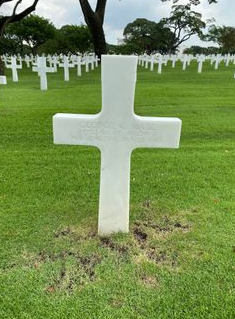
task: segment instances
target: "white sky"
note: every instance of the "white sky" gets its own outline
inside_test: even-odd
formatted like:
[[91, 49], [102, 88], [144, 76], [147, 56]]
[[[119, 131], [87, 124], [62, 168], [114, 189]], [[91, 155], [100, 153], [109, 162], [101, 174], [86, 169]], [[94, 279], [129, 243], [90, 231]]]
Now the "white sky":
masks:
[[[115, 44], [117, 43], [117, 39], [122, 37], [124, 27], [130, 22], [132, 22], [137, 18], [145, 18], [157, 22], [162, 18], [169, 16], [172, 1], [162, 2], [158, 0], [108, 0], [104, 26], [107, 42]], [[84, 23], [83, 16], [80, 7], [79, 0], [39, 0], [39, 2], [35, 13], [51, 20], [57, 27], [67, 24], [77, 24]], [[224, 25], [235, 26], [235, 21], [234, 17], [235, 13], [235, 0], [218, 0], [217, 4], [209, 5], [207, 0], [202, 0], [200, 5], [194, 8], [197, 11], [202, 13], [204, 19], [215, 17], [217, 25]], [[187, 46], [194, 45], [200, 45], [207, 46], [209, 43], [202, 42], [195, 36], [186, 42]], [[2, 8], [0, 13], [6, 13], [9, 9], [10, 5], [6, 3]], [[23, 0], [23, 6], [32, 3], [32, 0]], [[90, 3], [94, 6], [97, 0], [90, 0]], [[181, 0], [181, 4], [187, 2], [187, 0]]]

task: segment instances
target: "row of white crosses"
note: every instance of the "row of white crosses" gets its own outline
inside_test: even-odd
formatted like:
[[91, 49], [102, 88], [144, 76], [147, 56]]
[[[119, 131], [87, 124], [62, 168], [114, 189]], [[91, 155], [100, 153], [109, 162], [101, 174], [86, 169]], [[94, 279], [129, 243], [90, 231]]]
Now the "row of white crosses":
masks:
[[[89, 69], [94, 70], [94, 66], [98, 66], [98, 57], [93, 53], [89, 53], [91, 54], [79, 55], [68, 55], [72, 62], [74, 62], [73, 60], [77, 57], [79, 56], [81, 60], [81, 65], [85, 65], [86, 67], [86, 72], [90, 71], [89, 70]], [[14, 56], [16, 57], [16, 58], [21, 64], [23, 60], [26, 64], [28, 68], [35, 65], [39, 56], [37, 55], [35, 56], [31, 54], [32, 55], [26, 55], [22, 58], [20, 54]], [[47, 58], [47, 60], [50, 65], [51, 68], [53, 63], [54, 68], [59, 64], [61, 60], [63, 60], [64, 55], [60, 54], [61, 55], [54, 54], [56, 55], [48, 55], [42, 54], [42, 56]], [[5, 55], [3, 55], [2, 58], [5, 63], [11, 58], [11, 56]]]
[[181, 55], [164, 55], [158, 54], [150, 55], [144, 54], [146, 55], [139, 56], [139, 65], [144, 66], [142, 67], [148, 68], [150, 63], [150, 70], [153, 71], [156, 63], [158, 66], [157, 70], [158, 74], [162, 74], [162, 67], [163, 65], [167, 66], [168, 62], [172, 62], [172, 68], [175, 68], [176, 62], [179, 61], [182, 63], [182, 69], [184, 72], [189, 65], [190, 65], [191, 61], [196, 60], [198, 63], [198, 73], [202, 73], [203, 67], [203, 63], [207, 60], [211, 61], [211, 65], [215, 64], [214, 65], [216, 71], [219, 67], [219, 64], [223, 61], [225, 64], [227, 68], [231, 62], [235, 65], [235, 55], [230, 55], [230, 54], [223, 56], [220, 54], [207, 56], [203, 55], [198, 55], [196, 56], [183, 54]]
[[[6, 68], [10, 68], [12, 71], [12, 76], [13, 82], [18, 82], [18, 74], [17, 69], [22, 69], [22, 61], [25, 61], [27, 67], [32, 67], [33, 72], [38, 72], [40, 79], [40, 86], [41, 90], [48, 90], [47, 81], [47, 73], [50, 72], [56, 73], [58, 66], [63, 67], [64, 71], [64, 81], [69, 81], [69, 68], [77, 66], [77, 75], [80, 76], [82, 75], [82, 65], [86, 66], [85, 67], [85, 71], [88, 72], [98, 66], [98, 57], [93, 54], [81, 56], [78, 55], [68, 56], [59, 55], [61, 56], [56, 55], [52, 56], [48, 55], [48, 56], [43, 55], [42, 57], [39, 56], [27, 55], [23, 58], [20, 56], [7, 56], [5, 55], [2, 57]], [[7, 84], [6, 76], [2, 76], [0, 79], [0, 84]], [[49, 66], [46, 65], [49, 64]]]
[[176, 118], [169, 118], [147, 117], [137, 116], [134, 112], [134, 101], [137, 65], [137, 57], [133, 56], [102, 56], [102, 109], [100, 113], [94, 115], [62, 114], [56, 114], [53, 118], [54, 144], [85, 145], [97, 146], [101, 152], [101, 167], [100, 188], [98, 230], [99, 235], [105, 235], [117, 232], [128, 232], [129, 228], [129, 204], [130, 182], [130, 160], [132, 151], [136, 148], [178, 148], [180, 139], [181, 127], [181, 120]]
[[[64, 55], [64, 56], [60, 57], [61, 61], [55, 56], [53, 57], [49, 57], [48, 60], [50, 64], [50, 65], [49, 69], [46, 65], [46, 61], [47, 61], [46, 57], [38, 57], [37, 61], [40, 61], [40, 72], [38, 73], [41, 78], [41, 90], [47, 90], [47, 75], [46, 77], [47, 72], [57, 72], [57, 66], [62, 67], [64, 70], [64, 81], [68, 82], [70, 78], [69, 73], [69, 69], [75, 67], [76, 64], [77, 68], [77, 75], [81, 77], [81, 66], [85, 64], [85, 71], [89, 73], [89, 64], [91, 64], [91, 70], [94, 70], [94, 65], [98, 66], [98, 58], [94, 55], [84, 56], [83, 58], [80, 56], [76, 56], [74, 55], [70, 57]], [[34, 70], [34, 71], [38, 71], [37, 66]]]

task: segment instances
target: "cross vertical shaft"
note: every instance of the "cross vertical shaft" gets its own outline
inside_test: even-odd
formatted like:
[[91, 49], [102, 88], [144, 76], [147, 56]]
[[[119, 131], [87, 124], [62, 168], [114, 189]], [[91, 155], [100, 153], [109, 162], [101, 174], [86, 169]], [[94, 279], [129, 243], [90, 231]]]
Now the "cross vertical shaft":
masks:
[[129, 228], [129, 205], [130, 183], [130, 158], [131, 152], [126, 147], [122, 148], [114, 144], [103, 149], [101, 153], [101, 168], [100, 187], [99, 210], [98, 231], [99, 235], [116, 232], [128, 232]]
[[126, 144], [126, 135], [123, 140], [117, 139], [115, 143], [115, 135], [123, 133], [123, 128], [127, 122], [131, 123], [134, 118], [134, 99], [136, 78], [137, 58], [129, 57], [118, 57], [115, 64], [112, 56], [106, 56], [102, 69], [102, 103], [101, 120], [104, 126], [108, 124], [114, 128], [113, 135], [111, 131], [110, 141], [107, 139], [103, 147], [101, 147], [101, 166], [100, 189], [98, 230], [99, 234], [111, 233], [120, 231], [124, 232], [128, 232], [129, 226], [129, 211], [130, 177], [130, 158], [132, 150], [131, 145]]
[[136, 79], [137, 65], [137, 57], [129, 56], [120, 56], [116, 57], [110, 56], [102, 57], [104, 61], [102, 65], [102, 107], [101, 116], [107, 121], [117, 121], [121, 124], [133, 118], [134, 112], [134, 100]]

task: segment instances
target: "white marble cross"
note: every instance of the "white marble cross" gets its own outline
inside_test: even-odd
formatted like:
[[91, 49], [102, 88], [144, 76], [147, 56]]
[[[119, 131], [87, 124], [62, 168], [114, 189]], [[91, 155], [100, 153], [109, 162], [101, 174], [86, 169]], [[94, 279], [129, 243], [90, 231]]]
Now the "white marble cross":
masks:
[[150, 67], [150, 71], [154, 71], [155, 57], [155, 55], [151, 55]]
[[178, 148], [179, 144], [181, 128], [181, 120], [176, 118], [170, 118], [148, 117], [137, 116], [134, 112], [134, 101], [137, 65], [137, 57], [131, 56], [108, 56], [102, 56], [102, 109], [100, 113], [94, 115], [56, 114], [53, 119], [54, 144], [89, 145], [98, 147], [101, 152], [101, 170], [100, 189], [99, 210], [98, 233], [102, 235], [118, 232], [128, 232], [129, 228], [129, 199], [130, 177], [130, 160], [132, 151], [136, 148]]
[[203, 64], [205, 61], [206, 57], [204, 55], [200, 55], [197, 59], [198, 65], [198, 73], [202, 73], [203, 65]]
[[28, 69], [30, 66], [30, 57], [27, 55], [26, 54], [24, 60], [27, 66]]
[[229, 54], [225, 56], [225, 63], [226, 67], [228, 67], [231, 60], [231, 54]]
[[47, 60], [49, 64], [50, 69], [51, 68], [53, 68], [53, 59], [51, 55], [47, 55], [46, 61]]
[[[95, 66], [98, 67], [99, 60], [98, 56], [95, 56]], [[235, 60], [234, 59], [234, 61], [235, 61]]]
[[11, 59], [11, 64], [7, 64], [6, 67], [11, 69], [12, 71], [12, 76], [13, 82], [18, 82], [18, 74], [17, 69], [22, 69], [22, 64], [19, 64], [18, 66], [17, 61], [15, 56], [12, 56]]
[[90, 57], [86, 56], [84, 57], [85, 71], [87, 74], [89, 71], [89, 58]]
[[74, 67], [74, 64], [73, 63], [69, 63], [69, 59], [68, 56], [64, 56], [63, 59], [63, 63], [59, 63], [59, 66], [64, 68], [64, 81], [69, 81], [69, 68]]
[[162, 74], [162, 68], [163, 60], [162, 55], [159, 55], [158, 58], [158, 74]]
[[222, 58], [221, 55], [222, 54], [217, 54], [215, 60], [215, 70], [218, 70], [219, 66], [220, 63]]
[[7, 67], [8, 60], [8, 56], [4, 55], [2, 56], [2, 60], [4, 63], [5, 67]]
[[142, 57], [142, 59], [141, 66], [144, 67], [146, 56], [146, 55], [145, 53]]
[[181, 60], [183, 64], [182, 65], [182, 70], [185, 71], [187, 66], [188, 62], [189, 59], [187, 55], [183, 55], [183, 56]]
[[178, 56], [177, 55], [173, 55], [171, 59], [172, 59], [172, 68], [175, 68], [176, 63], [178, 59]]
[[53, 60], [53, 64], [54, 72], [57, 73], [57, 71], [58, 57], [55, 55], [53, 55], [52, 60]]
[[90, 58], [91, 70], [94, 70], [95, 66], [95, 55], [93, 54], [91, 54]]
[[38, 72], [38, 74], [40, 77], [40, 86], [41, 90], [46, 90], [48, 89], [47, 82], [47, 72], [54, 73], [54, 68], [48, 68], [46, 65], [46, 57], [37, 57], [37, 66], [35, 67], [33, 67], [33, 72]]
[[73, 62], [76, 66], [77, 64], [77, 76], [81, 76], [82, 74], [82, 70], [81, 66], [82, 64], [82, 60], [80, 55], [76, 55], [78, 56], [73, 56]]
[[149, 61], [149, 57], [150, 56], [146, 55], [145, 64], [145, 68], [148, 69]]

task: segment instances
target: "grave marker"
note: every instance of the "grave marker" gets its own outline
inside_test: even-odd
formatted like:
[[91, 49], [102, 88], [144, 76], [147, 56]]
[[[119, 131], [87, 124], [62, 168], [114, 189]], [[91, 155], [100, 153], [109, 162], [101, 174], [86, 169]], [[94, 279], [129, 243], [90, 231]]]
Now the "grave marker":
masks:
[[27, 66], [27, 68], [30, 68], [30, 57], [27, 55], [26, 54], [24, 60]]
[[6, 68], [10, 68], [12, 71], [12, 78], [13, 82], [18, 82], [18, 74], [17, 69], [22, 69], [22, 64], [17, 65], [17, 61], [15, 56], [11, 56], [11, 64], [6, 64]]
[[38, 72], [38, 74], [40, 77], [40, 86], [41, 90], [46, 90], [48, 89], [47, 82], [47, 72], [54, 73], [54, 68], [48, 68], [46, 65], [46, 57], [38, 57], [37, 60], [37, 66], [35, 67], [33, 67], [33, 72]]
[[128, 56], [102, 56], [102, 109], [100, 113], [94, 115], [62, 114], [56, 114], [53, 118], [53, 122], [54, 144], [89, 145], [98, 147], [101, 151], [101, 170], [100, 189], [99, 212], [98, 231], [100, 235], [110, 234], [116, 232], [128, 232], [129, 226], [129, 199], [130, 177], [130, 160], [132, 151], [136, 148], [144, 147], [153, 148], [178, 148], [179, 144], [181, 127], [181, 120], [176, 118], [170, 118], [148, 117], [137, 116], [134, 112], [134, 96], [136, 79], [137, 61], [138, 57]]
[[162, 74], [162, 66], [163, 62], [162, 55], [159, 55], [158, 58], [158, 74]]
[[205, 61], [205, 56], [204, 55], [200, 55], [197, 60], [198, 62], [198, 73], [202, 73], [203, 65], [203, 64]]
[[81, 76], [82, 74], [82, 67], [81, 69], [82, 61], [81, 56], [77, 55], [79, 56], [75, 56], [74, 64], [77, 65], [77, 76]]
[[172, 68], [175, 68], [176, 63], [178, 59], [178, 56], [177, 55], [173, 55], [172, 58]]
[[58, 64], [60, 65], [59, 66], [64, 68], [64, 81], [69, 81], [69, 68], [74, 67], [74, 64], [73, 63], [69, 63], [69, 59], [68, 56], [64, 56], [63, 58], [63, 62]]
[[155, 55], [152, 55], [151, 58], [150, 67], [150, 71], [154, 71], [155, 57]]
[[53, 60], [53, 64], [54, 72], [57, 73], [57, 71], [58, 57], [55, 55], [54, 54], [52, 58]]

